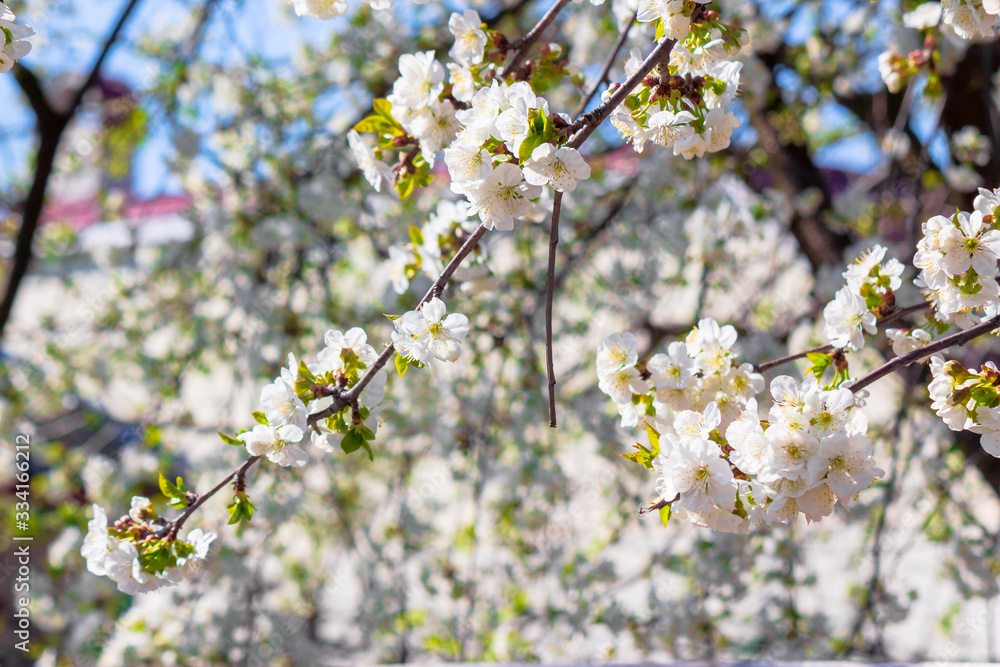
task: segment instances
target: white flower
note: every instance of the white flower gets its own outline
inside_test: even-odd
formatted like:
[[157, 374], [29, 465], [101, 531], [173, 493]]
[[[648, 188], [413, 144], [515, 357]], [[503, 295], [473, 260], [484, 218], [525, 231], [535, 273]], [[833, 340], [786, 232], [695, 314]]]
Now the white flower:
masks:
[[908, 28], [919, 29], [933, 28], [940, 22], [942, 11], [941, 2], [924, 2], [911, 11], [903, 15], [903, 25]]
[[410, 121], [408, 129], [420, 142], [423, 157], [429, 164], [433, 164], [435, 156], [443, 147], [451, 143], [455, 138], [460, 126], [456, 118], [453, 105], [449, 102], [434, 102]]
[[422, 305], [418, 311], [409, 311], [400, 318], [394, 321], [395, 330], [391, 336], [397, 350], [401, 355], [427, 364], [435, 357], [443, 361], [454, 362], [461, 352], [461, 344], [469, 332], [469, 324], [466, 316], [459, 314], [448, 314], [445, 304], [439, 298], [435, 297]]
[[[721, 106], [710, 110], [705, 119], [705, 150], [709, 152], [718, 152], [729, 147], [733, 130], [741, 125], [739, 119], [731, 112], [725, 111]], [[685, 151], [685, 157], [689, 157]]]
[[[662, 453], [657, 457], [659, 469], [662, 473], [662, 484], [658, 485], [658, 492], [662, 491], [662, 496], [669, 501], [679, 493], [678, 505], [690, 511], [696, 512], [716, 504], [726, 508], [734, 508], [737, 488], [729, 464], [721, 456], [722, 452], [717, 444], [701, 439], [695, 439], [671, 443], [668, 457]], [[661, 442], [670, 440], [669, 433], [661, 437]]]
[[490, 175], [468, 192], [472, 210], [479, 214], [481, 221], [487, 228], [508, 231], [513, 229], [513, 220], [527, 214], [533, 206], [529, 200], [540, 195], [539, 186], [522, 185], [522, 172], [515, 164], [504, 163], [496, 167]]
[[262, 388], [260, 400], [265, 415], [270, 425], [276, 427], [288, 424], [296, 426], [300, 431], [305, 431], [308, 412], [304, 403], [295, 393], [292, 382], [283, 377], [279, 377], [272, 383]]
[[1000, 204], [1000, 188], [991, 191], [983, 188], [979, 188], [979, 195], [975, 198], [974, 205], [975, 210], [980, 212], [985, 216], [990, 216], [994, 215], [995, 211]]
[[27, 25], [14, 24], [15, 16], [4, 4], [0, 2], [0, 34], [5, 38], [0, 46], [0, 73], [9, 71], [15, 62], [29, 53], [31, 49], [31, 43], [23, 40], [34, 35], [35, 31]]
[[970, 426], [968, 430], [982, 435], [981, 445], [986, 452], [992, 456], [1000, 458], [1000, 406], [992, 408], [985, 406], [978, 406], [976, 410], [976, 419], [977, 423]]
[[448, 63], [447, 66], [449, 73], [449, 82], [452, 86], [452, 95], [458, 100], [464, 102], [471, 102], [476, 92], [476, 86], [474, 76], [471, 69], [467, 66], [454, 63]]
[[721, 424], [721, 415], [716, 402], [711, 402], [706, 407], [703, 413], [689, 410], [683, 411], [674, 419], [673, 427], [677, 436], [681, 441], [699, 439], [709, 440], [713, 431]]
[[589, 179], [591, 172], [590, 167], [576, 149], [567, 147], [556, 149], [552, 144], [544, 143], [535, 148], [528, 161], [524, 164], [523, 173], [525, 180], [530, 184], [538, 186], [550, 185], [556, 190], [562, 192], [573, 192], [576, 188], [578, 181]]
[[458, 139], [444, 150], [444, 159], [452, 180], [451, 187], [452, 191], [461, 194], [465, 194], [474, 189], [492, 174], [493, 168], [492, 159], [489, 152], [481, 147], [480, 143]]
[[977, 37], [993, 37], [993, 27], [997, 22], [997, 16], [986, 13], [978, 2], [974, 2], [970, 0], [942, 0], [942, 19], [945, 24], [950, 25], [958, 36], [967, 39], [973, 39]]
[[108, 519], [104, 510], [96, 503], [92, 505], [94, 515], [88, 524], [88, 532], [84, 539], [81, 553], [87, 561], [87, 570], [96, 575], [104, 575], [108, 574], [105, 562], [110, 551], [117, 547], [117, 540], [108, 534]]
[[394, 106], [398, 105], [414, 110], [429, 106], [435, 102], [443, 91], [444, 67], [434, 59], [434, 50], [420, 53], [401, 55], [399, 61], [400, 78], [394, 83], [392, 94], [387, 98]]
[[656, 389], [670, 388], [681, 389], [686, 387], [694, 374], [694, 362], [689, 355], [686, 344], [677, 340], [668, 346], [667, 354], [660, 353], [653, 356], [647, 363], [647, 369], [650, 373], [650, 379]]
[[690, 354], [693, 354], [700, 369], [708, 373], [718, 372], [723, 373], [729, 369], [731, 364], [731, 355], [730, 350], [737, 340], [737, 332], [732, 325], [719, 326], [715, 319], [706, 318], [699, 321], [697, 326], [692, 331], [685, 340]]
[[764, 468], [769, 446], [759, 419], [756, 399], [751, 398], [738, 419], [730, 424], [725, 432], [726, 441], [734, 450], [730, 455], [730, 460], [740, 471], [752, 475], [759, 474]]
[[344, 0], [293, 0], [294, 9], [297, 15], [324, 19], [328, 19], [345, 14], [349, 9], [348, 3]]
[[889, 51], [885, 51], [879, 55], [878, 62], [878, 67], [880, 75], [890, 92], [897, 93], [902, 89], [903, 81], [900, 69], [902, 58], [896, 53]]
[[651, 140], [658, 145], [668, 147], [678, 141], [687, 142], [696, 130], [688, 124], [695, 119], [694, 115], [687, 111], [680, 111], [676, 113], [668, 110], [663, 110], [650, 115], [647, 120], [648, 129], [641, 137], [634, 140], [636, 150], [641, 152], [642, 146], [647, 140]]
[[638, 342], [633, 334], [627, 332], [622, 334], [614, 334], [605, 339], [597, 348], [597, 370], [598, 378], [602, 378], [612, 373], [634, 367], [638, 360]]
[[482, 63], [485, 47], [488, 41], [488, 37], [482, 29], [482, 22], [477, 12], [472, 9], [467, 9], [464, 14], [452, 13], [448, 25], [450, 31], [455, 37], [455, 43], [449, 52], [449, 56], [463, 65], [470, 65]]
[[196, 550], [186, 557], [178, 558], [175, 572], [168, 572], [172, 580], [189, 577], [199, 568], [201, 563], [206, 559], [210, 545], [217, 537], [215, 532], [205, 532], [199, 527], [188, 532], [184, 540]]
[[848, 285], [838, 291], [834, 300], [829, 303], [824, 310], [824, 316], [825, 322], [824, 333], [834, 346], [840, 348], [848, 347], [854, 350], [860, 350], [864, 345], [864, 337], [862, 330], [873, 334], [877, 332], [875, 315], [869, 311], [864, 299], [852, 290]]
[[409, 286], [410, 278], [408, 271], [413, 264], [420, 265], [419, 260], [413, 252], [407, 249], [396, 246], [390, 246], [388, 250], [389, 257], [388, 264], [388, 276], [392, 284], [394, 291], [398, 294], [402, 294], [406, 292]]
[[975, 211], [970, 214], [960, 213], [956, 214], [958, 226], [951, 224], [941, 230], [938, 241], [940, 249], [944, 254], [943, 269], [953, 276], [966, 273], [972, 267], [978, 275], [994, 278], [997, 271], [997, 261], [1000, 256], [1000, 231], [991, 230], [984, 224], [982, 211]]
[[152, 509], [152, 504], [148, 497], [134, 496], [131, 500], [131, 505], [129, 513], [130, 518], [137, 523], [143, 523], [149, 516]]
[[835, 495], [843, 502], [859, 492], [869, 487], [876, 478], [884, 476], [884, 471], [874, 466], [872, 442], [865, 436], [858, 434], [835, 433], [821, 441], [818, 453], [809, 460], [807, 468], [813, 483], [824, 481]]
[[894, 355], [901, 356], [923, 347], [932, 340], [932, 336], [928, 331], [921, 329], [906, 330], [900, 329], [886, 329], [886, 336], [892, 341], [892, 348]]
[[390, 167], [376, 158], [375, 152], [364, 142], [356, 131], [352, 130], [347, 134], [349, 146], [355, 159], [365, 178], [377, 192], [380, 192], [383, 182], [391, 186], [394, 181], [394, 176]]
[[356, 357], [363, 363], [365, 367], [369, 367], [378, 359], [378, 354], [372, 346], [367, 344], [367, 335], [363, 329], [355, 327], [344, 333], [337, 330], [328, 330], [324, 336], [325, 348], [317, 354], [317, 363], [308, 368], [316, 376], [343, 369], [345, 352]]
[[777, 423], [770, 426], [765, 432], [765, 436], [770, 444], [766, 458], [767, 467], [782, 477], [792, 480], [804, 477], [807, 471], [807, 465], [809, 461], [817, 452], [819, 448], [819, 442], [816, 437], [804, 431], [791, 429], [783, 423]]
[[236, 437], [244, 442], [247, 450], [252, 456], [264, 456], [272, 462], [284, 467], [290, 466], [295, 467], [304, 466], [308, 461], [308, 456], [304, 450], [294, 444], [300, 442], [304, 436], [303, 428], [292, 424], [287, 424], [277, 427], [261, 424], [257, 424], [252, 431], [241, 433]]

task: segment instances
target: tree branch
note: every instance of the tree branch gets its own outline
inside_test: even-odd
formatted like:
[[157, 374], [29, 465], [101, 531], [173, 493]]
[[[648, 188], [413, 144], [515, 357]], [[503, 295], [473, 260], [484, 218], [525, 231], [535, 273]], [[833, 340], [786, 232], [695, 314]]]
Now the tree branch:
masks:
[[180, 516], [169, 523], [166, 529], [165, 539], [172, 540], [176, 538], [180, 529], [186, 521], [200, 506], [224, 487], [235, 477], [239, 479], [243, 479], [251, 466], [262, 457], [259, 456], [252, 456], [236, 469], [231, 472], [206, 493], [199, 496], [196, 501], [186, 508]]
[[557, 427], [555, 397], [555, 388], [556, 384], [553, 357], [553, 339], [552, 322], [556, 256], [559, 237], [559, 221], [561, 210], [562, 192], [557, 191], [553, 198], [553, 207], [551, 223], [546, 286], [546, 309], [545, 313], [546, 323], [545, 341], [546, 345], [546, 364], [548, 383], [549, 417], [549, 425], [552, 429]]
[[[803, 358], [809, 354], [818, 352], [825, 353], [832, 351], [835, 347], [830, 344], [825, 344], [796, 353], [758, 364], [754, 367], [756, 372], [764, 372], [770, 369], [788, 362]], [[878, 326], [881, 327], [896, 321], [908, 315], [930, 309], [930, 304], [925, 303], [898, 309], [877, 322]]]
[[44, 108], [43, 115], [37, 116], [37, 128], [40, 139], [34, 178], [23, 208], [21, 226], [19, 231], [14, 255], [0, 307], [0, 340], [9, 321], [17, 293], [31, 263], [33, 238], [38, 228], [48, 182], [53, 170], [55, 158], [63, 133], [78, 109], [87, 91], [97, 80], [103, 63], [118, 37], [123, 27], [139, 0], [130, 0], [107, 39], [85, 82], [76, 93], [69, 107], [63, 111], [54, 111], [41, 94], [41, 89], [36, 77], [23, 67], [19, 68], [17, 79], [32, 105], [33, 109]]
[[579, 148], [593, 132], [611, 113], [642, 81], [656, 66], [668, 59], [675, 42], [674, 40], [661, 40], [640, 66], [611, 96], [607, 101], [592, 111], [582, 116], [570, 126], [570, 131], [574, 133], [567, 145], [572, 148]]
[[573, 120], [579, 118], [595, 95], [600, 87], [606, 80], [613, 65], [627, 38], [627, 36], [636, 20], [637, 14], [636, 10], [627, 20], [623, 26], [614, 44], [611, 52], [606, 60], [600, 73], [587, 93], [583, 98], [572, 116]]
[[1000, 328], [1000, 314], [972, 328], [935, 341], [923, 347], [892, 359], [863, 377], [845, 386], [853, 392], [857, 392], [901, 367], [930, 356], [935, 353], [954, 346], [960, 346], [983, 334], [993, 331]]
[[503, 69], [498, 75], [500, 79], [515, 75], [521, 70], [523, 57], [527, 54], [544, 31], [552, 22], [569, 0], [557, 0], [556, 2], [531, 30], [519, 41], [517, 50]]

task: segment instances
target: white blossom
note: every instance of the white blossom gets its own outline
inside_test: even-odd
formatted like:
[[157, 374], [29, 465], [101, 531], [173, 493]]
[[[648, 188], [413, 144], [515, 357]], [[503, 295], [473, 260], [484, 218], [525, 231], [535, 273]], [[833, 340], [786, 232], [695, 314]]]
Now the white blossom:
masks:
[[576, 149], [567, 147], [556, 149], [552, 144], [544, 143], [534, 149], [529, 159], [523, 166], [523, 177], [529, 184], [539, 186], [550, 185], [556, 190], [562, 192], [574, 192], [578, 181], [589, 179], [591, 172], [590, 167]]
[[304, 430], [295, 424], [285, 424], [278, 427], [261, 424], [256, 424], [252, 431], [237, 434], [237, 438], [244, 442], [247, 450], [252, 456], [264, 456], [270, 461], [284, 467], [302, 467], [308, 462], [308, 454], [295, 444], [303, 440]]
[[469, 331], [468, 319], [463, 314], [448, 314], [445, 304], [435, 296], [415, 311], [410, 311], [394, 321], [395, 330], [391, 336], [397, 350], [402, 356], [414, 359], [426, 365], [433, 358], [451, 362], [457, 359], [461, 351], [461, 345]]

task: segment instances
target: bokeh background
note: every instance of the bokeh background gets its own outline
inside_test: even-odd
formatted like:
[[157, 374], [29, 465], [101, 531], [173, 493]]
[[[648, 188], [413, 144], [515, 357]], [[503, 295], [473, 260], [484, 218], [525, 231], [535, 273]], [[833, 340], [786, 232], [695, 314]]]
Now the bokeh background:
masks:
[[[418, 275], [402, 295], [393, 290], [390, 254], [451, 195], [440, 160], [435, 183], [406, 200], [370, 190], [347, 149], [345, 134], [392, 87], [401, 53], [451, 47], [447, 16], [469, 4], [402, 2], [386, 13], [353, 3], [348, 15], [328, 22], [298, 18], [282, 0], [26, 1], [9, 6], [38, 32], [30, 55], [0, 79], [0, 271], [6, 285], [33, 186], [45, 188], [31, 267], [0, 337], [0, 488], [0, 549], [12, 551], [14, 435], [32, 437], [32, 653], [11, 649], [12, 561], [0, 569], [0, 663], [13, 665], [318, 665], [367, 662], [867, 659], [946, 662], [1000, 660], [1000, 467], [970, 434], [953, 434], [929, 409], [924, 368], [911, 368], [874, 386], [866, 411], [885, 478], [827, 521], [734, 537], [637, 514], [654, 495], [654, 478], [619, 458], [641, 436], [619, 427], [615, 409], [597, 389], [593, 352], [606, 335], [632, 330], [645, 351], [660, 351], [704, 316], [737, 326], [741, 358], [754, 363], [823, 342], [817, 317], [840, 283], [844, 265], [876, 241], [907, 262], [927, 216], [969, 206], [977, 185], [1000, 187], [997, 43], [941, 36], [940, 95], [921, 76], [900, 93], [889, 93], [876, 62], [890, 45], [903, 54], [922, 45], [899, 20], [913, 2], [822, 0], [712, 3], [751, 34], [736, 111], [742, 123], [729, 150], [690, 162], [650, 149], [638, 156], [607, 124], [587, 144], [594, 177], [564, 200], [556, 300], [559, 429], [546, 426], [543, 318], [547, 216], [487, 235], [485, 264], [445, 292], [450, 311], [468, 314], [473, 329], [460, 361], [389, 379], [387, 423], [378, 435], [375, 459], [314, 451], [304, 470], [259, 466], [248, 480], [257, 513], [245, 529], [229, 528], [222, 496], [208, 502], [190, 524], [220, 533], [207, 566], [190, 583], [131, 598], [86, 571], [80, 549], [93, 502], [123, 515], [133, 494], [159, 498], [157, 474], [182, 475], [192, 489], [206, 490], [244, 458], [215, 434], [249, 427], [260, 389], [284, 365], [287, 352], [314, 359], [326, 330], [363, 326], [377, 349], [390, 337], [388, 315], [409, 311], [430, 282]], [[633, 6], [626, 0], [573, 3], [547, 32], [582, 78], [594, 77]], [[486, 22], [515, 40], [533, 26], [549, 2], [472, 2]], [[125, 11], [128, 19], [65, 130], [55, 137], [48, 113], [67, 109]], [[572, 111], [581, 89], [568, 82], [545, 92], [553, 110]], [[969, 367], [997, 357], [993, 338], [954, 352]], [[882, 338], [854, 361], [862, 371], [892, 355]], [[633, 28], [624, 52], [652, 44], [649, 25]], [[51, 170], [38, 158], [58, 138]], [[907, 305], [922, 299], [913, 289], [898, 296]], [[622, 55], [611, 80], [623, 80]]]

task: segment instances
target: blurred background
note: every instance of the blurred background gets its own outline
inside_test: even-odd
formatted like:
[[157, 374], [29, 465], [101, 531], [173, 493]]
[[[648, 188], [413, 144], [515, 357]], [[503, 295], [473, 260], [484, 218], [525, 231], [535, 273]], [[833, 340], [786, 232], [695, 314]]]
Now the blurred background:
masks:
[[[827, 520], [738, 537], [637, 515], [655, 494], [653, 478], [618, 458], [639, 439], [597, 388], [593, 352], [610, 333], [634, 331], [643, 351], [662, 351], [703, 316], [737, 326], [741, 358], [754, 363], [823, 342], [817, 317], [840, 284], [844, 265], [876, 241], [907, 264], [928, 216], [969, 208], [977, 186], [1000, 187], [997, 42], [961, 40], [942, 29], [935, 70], [890, 93], [879, 74], [878, 55], [922, 48], [922, 37], [900, 21], [913, 2], [824, 0], [712, 3], [751, 35], [735, 110], [742, 123], [729, 150], [690, 163], [653, 147], [637, 155], [607, 123], [586, 145], [593, 178], [564, 200], [556, 297], [555, 346], [560, 426], [547, 428], [543, 324], [547, 215], [487, 236], [481, 262], [444, 294], [450, 311], [468, 314], [472, 330], [460, 361], [389, 379], [387, 423], [376, 439], [375, 459], [313, 451], [305, 469], [261, 466], [247, 479], [258, 512], [245, 529], [227, 527], [226, 500], [213, 497], [189, 524], [219, 533], [207, 565], [191, 582], [134, 598], [87, 572], [80, 549], [94, 502], [120, 517], [134, 494], [162, 501], [155, 482], [160, 471], [205, 491], [246, 457], [215, 434], [250, 427], [261, 387], [277, 374], [288, 352], [313, 360], [326, 330], [363, 326], [377, 350], [390, 338], [388, 315], [410, 310], [431, 282], [389, 259], [451, 194], [441, 159], [432, 185], [407, 199], [371, 191], [347, 148], [345, 133], [391, 88], [402, 53], [451, 47], [447, 17], [470, 4], [404, 2], [383, 13], [354, 2], [346, 16], [327, 21], [298, 18], [282, 0], [9, 2], [19, 21], [36, 28], [32, 52], [0, 80], [0, 328], [0, 489], [0, 549], [13, 551], [14, 437], [32, 437], [32, 642], [29, 656], [12, 649], [12, 559], [0, 564], [0, 662], [5, 665], [310, 665], [447, 661], [803, 660], [1000, 661], [1000, 463], [986, 455], [974, 434], [951, 432], [929, 409], [925, 368], [909, 368], [873, 387], [866, 410], [884, 479]], [[553, 110], [572, 112], [636, 5], [571, 3], [543, 38], [560, 45], [577, 76], [544, 92]], [[515, 39], [529, 30], [551, 3], [509, 0], [471, 4], [491, 27]], [[969, 367], [999, 356], [993, 338], [952, 352]], [[653, 43], [647, 23], [633, 28], [610, 79], [622, 81], [625, 53]], [[892, 355], [882, 338], [851, 362], [860, 373]], [[903, 306], [923, 300], [912, 287], [897, 294]]]

